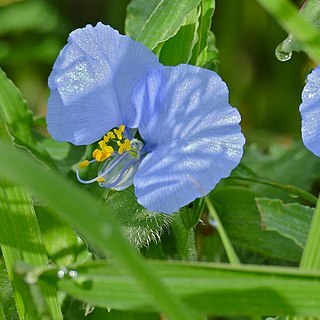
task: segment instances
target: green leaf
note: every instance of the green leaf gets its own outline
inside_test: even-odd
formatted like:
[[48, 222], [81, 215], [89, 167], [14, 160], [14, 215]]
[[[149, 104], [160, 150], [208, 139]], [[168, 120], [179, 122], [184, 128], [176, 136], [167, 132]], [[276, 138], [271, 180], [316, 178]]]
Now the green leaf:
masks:
[[320, 238], [320, 197], [318, 200], [314, 216], [313, 217], [308, 235], [307, 240], [303, 254], [300, 264], [300, 268], [304, 270], [320, 270], [320, 252], [319, 248]]
[[304, 248], [306, 241], [314, 210], [313, 208], [308, 207], [297, 204], [285, 204], [280, 200], [276, 199], [256, 198], [256, 202], [260, 213], [261, 214], [262, 226], [265, 230], [271, 230], [277, 232], [283, 236], [291, 239], [302, 248]]
[[47, 207], [42, 207], [38, 206], [40, 207], [36, 207], [37, 216], [40, 226], [44, 243], [49, 256], [53, 263], [60, 265], [67, 265], [75, 263], [76, 258], [78, 251], [78, 238], [74, 230], [69, 223], [62, 220], [47, 209]]
[[149, 294], [150, 298], [157, 307], [173, 319], [194, 319], [194, 315], [192, 311], [185, 307], [150, 270], [143, 262], [136, 252], [125, 239], [120, 231], [120, 227], [112, 211], [96, 199], [75, 185], [68, 182], [63, 178], [52, 171], [45, 170], [38, 162], [17, 150], [15, 150], [0, 140], [0, 148], [2, 156], [0, 159], [0, 176], [13, 182], [20, 183], [39, 196], [48, 203], [48, 206], [65, 219], [74, 225], [81, 234], [100, 251], [104, 252], [108, 249], [117, 260], [122, 267], [121, 270], [125, 269], [132, 273], [137, 285], [142, 288], [145, 294]]
[[215, 36], [213, 32], [209, 31], [208, 36], [208, 40], [207, 57], [205, 62], [204, 63], [203, 67], [204, 67], [211, 70], [216, 71], [218, 70], [219, 60], [219, 51], [216, 45], [216, 41]]
[[[189, 306], [203, 313], [222, 316], [229, 315], [267, 315], [282, 314], [312, 316], [320, 314], [320, 272], [299, 271], [298, 269], [239, 265], [232, 267], [230, 265], [168, 262], [157, 262], [147, 263], [156, 276], [169, 286], [171, 291]], [[150, 311], [154, 310], [149, 296], [145, 294], [130, 275], [118, 269], [117, 265], [111, 262], [98, 262], [75, 267], [78, 276], [74, 279], [66, 276], [61, 279], [57, 278], [57, 270], [52, 270], [45, 272], [40, 276], [40, 280], [55, 283], [59, 289], [79, 299], [84, 300], [93, 305], [121, 310]]]
[[[257, 0], [278, 22], [288, 33], [293, 35], [296, 39], [302, 43], [307, 53], [318, 63], [320, 63], [320, 32], [309, 22], [303, 16], [299, 15], [298, 9], [291, 2], [287, 0]], [[291, 56], [291, 52], [284, 51], [279, 53], [278, 58], [283, 61], [288, 60]]]
[[[19, 318], [16, 307], [14, 299], [13, 292], [9, 277], [8, 276], [3, 258], [1, 256], [0, 263], [0, 304], [3, 310], [3, 313], [7, 319], [18, 320]], [[1, 315], [0, 318], [1, 320]]]
[[194, 9], [198, 6], [200, 0], [162, 0], [153, 12], [149, 19], [145, 23], [137, 39], [137, 40], [145, 45], [152, 50], [160, 43], [165, 41], [176, 34], [182, 25], [186, 16]]
[[300, 260], [302, 249], [294, 243], [291, 239], [285, 238], [276, 232], [270, 231], [266, 232], [261, 229], [261, 222], [259, 213], [254, 199], [260, 195], [249, 189], [242, 187], [220, 187], [211, 192], [210, 197], [218, 213], [226, 232], [231, 240], [232, 244], [260, 254], [267, 257], [271, 257], [288, 261], [297, 262]]
[[[35, 266], [47, 265], [48, 260], [44, 246], [42, 241], [41, 234], [30, 196], [19, 186], [14, 186], [7, 183], [2, 179], [0, 183], [0, 240], [1, 248], [9, 277], [14, 288], [20, 288], [21, 281], [14, 273], [14, 266], [19, 260]], [[62, 319], [61, 311], [57, 299], [55, 290], [48, 283], [40, 286], [45, 298], [44, 302], [47, 306], [52, 319]], [[32, 319], [33, 305], [24, 300], [24, 292], [22, 287], [22, 291], [14, 290], [14, 295], [16, 302], [19, 315], [21, 319]], [[0, 108], [0, 137], [11, 143], [9, 134]], [[10, 173], [16, 170], [11, 168]], [[20, 161], [20, 165], [25, 166]], [[38, 306], [41, 307], [40, 301]]]
[[210, 34], [211, 23], [213, 15], [215, 8], [215, 0], [201, 0], [200, 7], [200, 14], [198, 26], [197, 31], [197, 41], [193, 49], [192, 53], [192, 57], [190, 63], [201, 67], [205, 65], [208, 61], [208, 43]]
[[187, 63], [191, 56], [195, 41], [195, 37], [197, 14], [197, 9], [195, 8], [186, 16], [183, 24], [179, 30], [176, 35], [167, 40], [163, 45], [160, 52], [160, 61], [165, 65], [169, 65], [174, 66], [183, 63]]
[[133, 246], [139, 249], [143, 246], [148, 246], [151, 241], [156, 242], [160, 241], [161, 234], [168, 229], [173, 219], [171, 215], [148, 211], [137, 202], [133, 186], [122, 191], [116, 192], [111, 195], [107, 198], [106, 204], [108, 208], [112, 209], [121, 225], [121, 228], [125, 236]]
[[[299, 13], [306, 21], [308, 21], [318, 28], [320, 27], [320, 21], [319, 23], [320, 13], [320, 5], [318, 0], [307, 0], [304, 4]], [[287, 38], [279, 45], [277, 49], [279, 54], [285, 54], [289, 55], [293, 51], [300, 51], [303, 49], [303, 45], [291, 34], [289, 34]]]
[[86, 150], [86, 146], [76, 146], [66, 142], [59, 142], [54, 140], [50, 138], [46, 138], [40, 137], [39, 141], [54, 163], [57, 168], [62, 174], [66, 176], [72, 169], [71, 167], [80, 161], [83, 157]]
[[33, 137], [31, 130], [33, 120], [31, 111], [27, 107], [26, 102], [21, 95], [19, 91], [15, 86], [12, 81], [8, 79], [5, 73], [0, 69], [0, 106], [7, 124], [8, 124], [11, 134], [16, 138], [18, 143], [22, 143], [32, 149], [37, 149], [37, 145], [35, 140]]
[[149, 1], [141, 0], [132, 0], [127, 7], [125, 25], [125, 33], [134, 39], [137, 39], [145, 23], [148, 19], [157, 6], [162, 0], [147, 0]]
[[[161, 320], [160, 315], [155, 313], [138, 312], [134, 312], [120, 311], [113, 310], [109, 312], [108, 313], [107, 319], [110, 320]], [[92, 320], [105, 320], [107, 311], [99, 308], [97, 308], [92, 315]]]
[[[233, 171], [232, 176], [234, 178], [240, 179], [244, 178], [243, 183], [247, 180], [250, 187], [264, 197], [273, 198], [278, 198], [286, 202], [297, 202], [297, 197], [314, 205], [317, 197], [304, 190], [311, 190], [315, 180], [319, 175], [319, 168], [320, 160], [305, 148], [302, 143], [295, 143], [289, 146], [272, 145], [267, 152], [263, 151], [255, 145], [251, 145], [245, 149], [244, 155], [242, 159], [242, 164]], [[301, 174], [301, 166], [305, 169], [303, 174]], [[231, 179], [229, 182], [234, 183]]]
[[194, 228], [186, 226], [182, 218], [185, 213], [183, 209], [179, 214], [175, 215], [175, 219], [171, 225], [175, 241], [176, 249], [180, 259], [182, 260], [195, 261], [197, 260], [197, 253], [195, 247]]

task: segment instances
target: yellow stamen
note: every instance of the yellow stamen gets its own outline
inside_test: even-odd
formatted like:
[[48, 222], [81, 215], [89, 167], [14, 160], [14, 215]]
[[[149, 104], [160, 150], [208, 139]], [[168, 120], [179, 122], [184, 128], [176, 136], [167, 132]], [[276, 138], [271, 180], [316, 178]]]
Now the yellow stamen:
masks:
[[106, 179], [102, 177], [98, 177], [97, 180], [97, 182], [105, 182], [106, 180]]
[[113, 130], [116, 135], [118, 139], [118, 140], [122, 140], [123, 137], [122, 136], [123, 131], [124, 133], [125, 127], [126, 126], [122, 125], [118, 128], [120, 129], [115, 129]]
[[120, 141], [117, 141], [117, 143], [119, 147], [118, 152], [120, 155], [125, 151], [130, 151], [131, 147], [130, 140], [126, 139], [122, 144]]
[[99, 141], [98, 143], [101, 149], [103, 149], [107, 147], [106, 142], [103, 140]]
[[103, 138], [106, 143], [108, 143], [110, 139], [115, 139], [115, 136], [113, 132], [111, 131], [110, 131], [103, 137], [105, 138]]
[[95, 161], [101, 162], [105, 160], [111, 156], [114, 152], [114, 149], [110, 146], [105, 146], [102, 150], [96, 149], [93, 151], [92, 156], [97, 160]]
[[79, 168], [84, 168], [88, 166], [89, 166], [90, 162], [89, 160], [85, 160], [83, 161], [79, 164]]

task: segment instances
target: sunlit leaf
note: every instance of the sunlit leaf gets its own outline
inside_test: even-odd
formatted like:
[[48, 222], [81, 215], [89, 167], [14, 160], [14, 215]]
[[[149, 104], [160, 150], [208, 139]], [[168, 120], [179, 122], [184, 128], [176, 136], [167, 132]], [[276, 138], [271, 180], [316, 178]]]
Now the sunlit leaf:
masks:
[[148, 47], [152, 50], [160, 43], [165, 41], [176, 34], [182, 25], [186, 16], [188, 15], [191, 10], [195, 9], [198, 5], [200, 0], [162, 0], [160, 4], [156, 8], [153, 12], [149, 19], [145, 23], [143, 28], [137, 39]]
[[302, 248], [304, 248], [314, 211], [314, 209], [309, 207], [304, 206], [295, 203], [291, 204], [285, 204], [280, 200], [276, 199], [256, 198], [256, 202], [261, 215], [262, 225], [263, 229], [275, 231], [283, 236], [291, 239]]

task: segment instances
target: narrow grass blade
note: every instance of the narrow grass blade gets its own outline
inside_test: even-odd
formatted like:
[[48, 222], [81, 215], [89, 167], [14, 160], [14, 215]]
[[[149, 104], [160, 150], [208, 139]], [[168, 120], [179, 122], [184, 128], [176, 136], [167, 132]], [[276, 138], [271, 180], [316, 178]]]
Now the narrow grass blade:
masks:
[[[179, 262], [148, 262], [148, 265], [167, 286], [190, 307], [207, 314], [223, 316], [242, 316], [283, 314], [312, 316], [320, 313], [320, 272], [303, 272], [295, 268], [266, 267], [258, 266], [246, 266], [242, 265], [234, 266], [218, 264], [206, 264]], [[55, 283], [60, 290], [67, 292], [78, 299], [85, 300], [92, 304], [103, 307], [107, 306], [120, 310], [152, 311], [154, 308], [149, 297], [135, 282], [131, 275], [118, 269], [116, 264], [109, 262], [100, 262], [72, 267], [77, 273], [77, 277], [72, 278], [66, 275], [63, 279], [58, 279], [56, 270], [50, 270], [40, 275], [41, 280]]]
[[311, 224], [304, 252], [303, 253], [300, 265], [300, 269], [315, 270], [320, 270], [320, 201], [318, 197], [318, 202], [316, 208]]
[[279, 23], [287, 32], [291, 34], [304, 45], [305, 49], [312, 58], [318, 63], [320, 63], [320, 32], [312, 24], [307, 21], [300, 15], [298, 10], [290, 1], [286, 0], [257, 0]]
[[136, 252], [129, 244], [123, 236], [113, 213], [101, 203], [79, 188], [72, 184], [67, 182], [63, 178], [51, 171], [45, 170], [41, 165], [25, 154], [14, 149], [4, 142], [0, 141], [0, 148], [2, 156], [0, 159], [0, 176], [13, 182], [20, 183], [43, 199], [47, 201], [48, 205], [67, 220], [71, 222], [79, 231], [85, 237], [99, 250], [104, 251], [108, 249], [111, 253], [123, 267], [130, 271], [139, 286], [142, 287], [145, 293], [150, 295], [154, 304], [160, 310], [166, 313], [172, 320], [176, 319], [178, 320], [183, 319], [188, 320], [194, 319], [194, 315], [179, 300], [158, 278], [143, 262]]
[[240, 264], [240, 261], [228, 237], [227, 233], [226, 233], [219, 217], [216, 211], [209, 198], [207, 196], [206, 201], [206, 205], [209, 211], [210, 216], [213, 218], [217, 225], [217, 229], [221, 238], [221, 240], [225, 249], [230, 263], [235, 265]]
[[[40, 229], [38, 223], [30, 197], [21, 187], [14, 186], [1, 180], [0, 185], [0, 243], [8, 274], [14, 288], [18, 285], [18, 280], [13, 273], [14, 265], [20, 260], [35, 266], [46, 265], [48, 261], [47, 255], [42, 241]], [[61, 311], [58, 302], [55, 289], [49, 285], [43, 285], [41, 288], [44, 293], [46, 303], [51, 313], [52, 319], [62, 319]], [[18, 313], [21, 319], [29, 318], [28, 315], [29, 303], [22, 298], [21, 292], [14, 290]], [[0, 137], [10, 142], [10, 136], [0, 109]], [[11, 170], [14, 171], [13, 167]]]

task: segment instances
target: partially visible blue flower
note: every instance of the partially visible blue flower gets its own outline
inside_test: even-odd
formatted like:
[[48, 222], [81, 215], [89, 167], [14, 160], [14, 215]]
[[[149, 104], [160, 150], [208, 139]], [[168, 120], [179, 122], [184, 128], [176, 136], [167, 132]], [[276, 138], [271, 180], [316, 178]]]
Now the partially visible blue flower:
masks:
[[189, 65], [182, 65], [171, 67], [161, 65], [154, 54], [145, 47], [109, 27], [99, 23], [95, 28], [90, 25], [71, 33], [67, 44], [63, 49], [54, 65], [49, 81], [51, 92], [48, 105], [48, 130], [54, 138], [60, 141], [68, 141], [77, 145], [88, 144], [98, 141], [99, 146], [93, 153], [93, 160], [87, 160], [81, 163], [81, 168], [97, 161], [101, 163], [97, 177], [88, 181], [82, 180], [78, 170], [77, 175], [79, 180], [84, 183], [98, 182], [100, 186], [117, 190], [122, 190], [133, 183], [138, 202], [151, 211], [173, 213], [196, 198], [203, 196], [212, 190], [221, 178], [227, 177], [240, 161], [243, 151], [244, 140], [239, 123], [240, 116], [237, 110], [228, 104], [228, 88], [215, 72]]
[[302, 138], [304, 143], [306, 147], [316, 155], [320, 157], [320, 66], [317, 66], [309, 75], [305, 86], [302, 93], [302, 103], [300, 106], [300, 111], [302, 119]]

